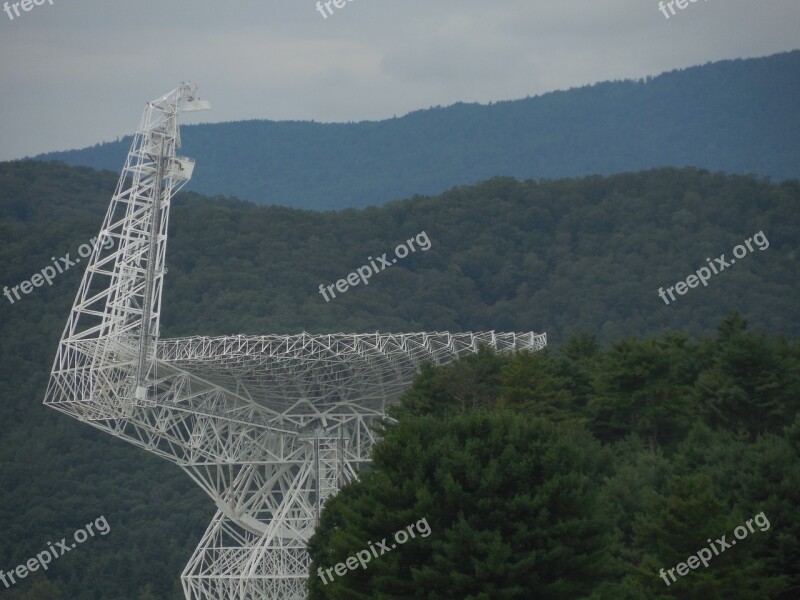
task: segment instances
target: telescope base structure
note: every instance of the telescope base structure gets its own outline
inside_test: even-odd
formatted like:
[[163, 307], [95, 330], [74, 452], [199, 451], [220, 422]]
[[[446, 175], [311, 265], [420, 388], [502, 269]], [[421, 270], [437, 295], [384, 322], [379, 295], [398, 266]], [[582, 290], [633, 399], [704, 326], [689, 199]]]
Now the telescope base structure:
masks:
[[150, 379], [145, 387], [137, 380], [138, 350], [135, 340], [122, 337], [61, 341], [44, 404], [177, 463], [216, 503], [217, 511], [181, 578], [187, 600], [260, 600], [305, 599], [309, 562], [305, 546], [318, 522], [324, 502], [347, 482], [356, 478], [359, 467], [368, 462], [375, 439], [371, 426], [386, 416], [386, 410], [410, 384], [425, 360], [441, 366], [486, 344], [500, 352], [542, 349], [547, 343], [545, 334], [485, 333], [340, 334], [324, 335], [201, 337], [157, 340]]
[[305, 545], [319, 519], [323, 504], [367, 462], [375, 439], [370, 426], [386, 415], [386, 408], [411, 383], [422, 361], [445, 364], [486, 344], [502, 352], [523, 349], [538, 350], [546, 345], [546, 336], [532, 333], [438, 333], [199, 337], [160, 340], [160, 317], [171, 197], [190, 180], [195, 162], [176, 153], [180, 146], [179, 114], [211, 107], [187, 81], [146, 105], [115, 191], [87, 265], [55, 357], [44, 403], [178, 464], [213, 498], [218, 511], [182, 576], [187, 599], [304, 599], [308, 562]]

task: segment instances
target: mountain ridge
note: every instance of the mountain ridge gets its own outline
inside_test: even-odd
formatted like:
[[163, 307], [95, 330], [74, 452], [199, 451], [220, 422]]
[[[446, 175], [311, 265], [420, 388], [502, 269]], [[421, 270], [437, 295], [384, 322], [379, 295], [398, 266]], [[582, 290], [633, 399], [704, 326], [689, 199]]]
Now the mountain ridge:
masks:
[[[373, 205], [415, 194], [438, 194], [456, 185], [471, 184], [496, 176], [530, 179], [607, 175], [670, 166], [691, 166], [717, 171], [765, 176], [780, 180], [800, 177], [800, 50], [760, 58], [727, 60], [667, 72], [639, 80], [608, 81], [517, 100], [505, 100], [484, 105], [463, 103], [418, 110], [389, 120], [348, 123], [255, 120], [182, 126], [183, 154], [196, 158], [198, 166], [187, 189], [207, 195], [231, 195], [258, 203], [324, 210]], [[130, 143], [130, 136], [117, 141], [77, 150], [38, 155], [37, 160], [56, 160], [119, 172]]]
[[[457, 186], [438, 196], [417, 196], [379, 206], [330, 212], [311, 211], [180, 192], [170, 219], [169, 278], [164, 290], [164, 334], [168, 336], [285, 333], [340, 331], [463, 330], [546, 330], [552, 345], [579, 331], [596, 331], [599, 340], [656, 333], [663, 328], [685, 329], [694, 335], [705, 333], [732, 308], [738, 308], [756, 327], [795, 335], [800, 329], [800, 315], [791, 299], [796, 296], [799, 181], [776, 183], [750, 176], [719, 174], [693, 168], [663, 168], [638, 173], [538, 181], [496, 177], [472, 186]], [[1, 253], [7, 286], [18, 284], [49, 263], [49, 257], [71, 252], [96, 233], [115, 183], [114, 174], [33, 161], [0, 164], [0, 231], [8, 241]], [[367, 262], [424, 230], [433, 244], [429, 251], [413, 253], [361, 286], [327, 303], [319, 294], [318, 285], [334, 283]], [[665, 306], [657, 293], [706, 265], [705, 257], [719, 256], [762, 230], [770, 249], [749, 254], [704, 286]], [[74, 275], [72, 269], [51, 286], [35, 293], [51, 296]], [[74, 296], [72, 287], [57, 293], [65, 303]], [[197, 327], [204, 322], [218, 322], [216, 329]]]

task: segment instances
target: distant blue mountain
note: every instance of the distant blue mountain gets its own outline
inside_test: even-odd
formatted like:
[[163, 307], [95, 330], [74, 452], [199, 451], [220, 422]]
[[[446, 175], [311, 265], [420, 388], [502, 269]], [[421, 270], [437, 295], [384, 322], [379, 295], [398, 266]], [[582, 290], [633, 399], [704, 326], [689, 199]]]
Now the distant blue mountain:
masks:
[[[341, 124], [260, 120], [186, 126], [182, 129], [183, 153], [196, 159], [198, 167], [188, 189], [209, 195], [228, 194], [259, 203], [318, 209], [371, 206], [415, 194], [435, 194], [459, 184], [470, 184], [498, 175], [537, 179], [637, 171], [660, 166], [692, 166], [735, 173], [752, 173], [780, 180], [800, 177], [800, 50], [763, 58], [730, 60], [665, 73], [645, 80], [606, 82], [519, 100], [484, 105], [463, 103], [413, 112], [399, 119]], [[119, 171], [132, 139], [128, 138], [79, 150], [43, 154], [35, 158]]]

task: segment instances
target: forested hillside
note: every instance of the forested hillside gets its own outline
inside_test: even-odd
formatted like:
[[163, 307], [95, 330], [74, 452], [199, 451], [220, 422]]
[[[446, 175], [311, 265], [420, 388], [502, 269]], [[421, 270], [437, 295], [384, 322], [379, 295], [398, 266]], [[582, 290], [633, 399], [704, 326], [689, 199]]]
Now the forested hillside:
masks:
[[[753, 330], [796, 336], [800, 328], [797, 258], [800, 182], [771, 183], [749, 176], [726, 176], [695, 169], [667, 169], [631, 174], [538, 182], [499, 178], [453, 189], [437, 197], [419, 196], [380, 207], [319, 213], [181, 193], [172, 211], [163, 304], [162, 336], [353, 331], [475, 330], [480, 329], [546, 331], [554, 349], [581, 330], [595, 335], [603, 346], [628, 336], [646, 336], [670, 329], [711, 336], [730, 309], [738, 309]], [[0, 567], [7, 571], [102, 514], [109, 520], [110, 535], [90, 540], [12, 590], [0, 589], [0, 597], [16, 600], [147, 600], [180, 597], [178, 575], [213, 513], [213, 506], [177, 468], [41, 406], [56, 345], [83, 272], [80, 264], [12, 303], [0, 297], [0, 418], [6, 425], [0, 433]], [[0, 285], [14, 287], [96, 235], [117, 176], [51, 163], [24, 161], [0, 164]], [[620, 376], [595, 389], [576, 367], [573, 385], [584, 390], [580, 403], [597, 407], [591, 431], [606, 443], [616, 442], [630, 430], [639, 433], [648, 451], [679, 442], [693, 418], [691, 399], [671, 429], [662, 429], [661, 412], [674, 401], [668, 394], [636, 396], [649, 409], [640, 420], [639, 407], [615, 407], [621, 393], [640, 385], [665, 386], [660, 362], [645, 370], [623, 353], [605, 371]], [[729, 430], [743, 423], [780, 436], [782, 396], [770, 396], [784, 384], [772, 371], [795, 368], [785, 361], [798, 351], [778, 340], [743, 337], [743, 360], [729, 347], [731, 363], [750, 370], [743, 385], [768, 411], [763, 422], [753, 420], [743, 397], [726, 383], [719, 404], [704, 399], [703, 415], [716, 415]], [[667, 306], [656, 291], [675, 283], [760, 231], [770, 242]], [[379, 256], [424, 231], [430, 244], [326, 303], [318, 291]], [[667, 363], [691, 370], [709, 367], [711, 358], [677, 346]], [[702, 482], [677, 480], [656, 490], [665, 497]], [[781, 466], [785, 447], [763, 451]], [[524, 401], [531, 381], [523, 377], [517, 385]], [[626, 461], [647, 461], [633, 445]], [[698, 381], [714, 389], [720, 382], [709, 375]], [[617, 471], [617, 487], [626, 489], [625, 470]], [[775, 573], [774, 555], [764, 555], [766, 563]], [[763, 362], [748, 366], [753, 351]]]
[[[303, 331], [475, 330], [484, 329], [547, 331], [553, 345], [577, 331], [593, 331], [602, 342], [628, 335], [646, 335], [668, 327], [696, 334], [711, 330], [730, 308], [739, 308], [755, 328], [791, 334], [799, 332], [797, 244], [800, 232], [800, 185], [797, 181], [775, 184], [744, 176], [724, 176], [693, 169], [662, 169], [642, 173], [539, 182], [496, 178], [472, 187], [460, 187], [434, 198], [421, 197], [362, 210], [318, 213], [182, 194], [171, 215], [162, 323], [165, 335], [295, 333]], [[1, 252], [4, 285], [14, 286], [50, 263], [49, 257], [65, 254], [96, 234], [116, 180], [109, 174], [30, 161], [0, 165], [0, 211], [4, 243]], [[391, 259], [396, 247], [424, 230], [432, 243], [430, 249], [416, 251], [326, 303], [318, 286], [333, 284], [384, 252]], [[724, 253], [730, 261], [733, 248], [761, 231], [768, 242], [767, 249], [754, 248], [746, 256], [667, 306], [657, 291], [674, 285]], [[81, 269], [72, 269], [4, 310], [12, 320], [37, 301], [60, 301], [59, 321], [72, 301]]]
[[[248, 121], [183, 127], [184, 154], [197, 159], [198, 167], [188, 189], [207, 194], [228, 194], [259, 203], [318, 209], [368, 206], [421, 193], [440, 193], [455, 185], [474, 183], [497, 175], [521, 178], [549, 178], [618, 173], [665, 166], [692, 166], [743, 174], [753, 173], [778, 179], [800, 178], [800, 50], [764, 58], [718, 62], [667, 73], [646, 80], [606, 82], [519, 100], [483, 105], [462, 103], [423, 110], [385, 121], [336, 124], [305, 122]], [[39, 157], [119, 172], [131, 141], [127, 138], [76, 151], [50, 153]]]
[[[314, 561], [309, 582], [311, 600], [366, 600], [377, 598], [552, 600], [658, 600], [681, 599], [794, 600], [800, 596], [800, 522], [797, 517], [800, 487], [800, 345], [750, 332], [740, 315], [733, 313], [723, 320], [714, 335], [692, 343], [682, 334], [619, 341], [601, 350], [590, 335], [577, 336], [558, 350], [498, 357], [488, 350], [439, 369], [425, 369], [392, 412], [399, 422], [386, 428], [374, 454], [373, 468], [328, 503], [309, 549]], [[326, 578], [326, 570], [365, 549], [363, 562]], [[412, 524], [419, 534], [392, 537]], [[370, 555], [368, 540], [381, 550]], [[388, 540], [386, 553], [377, 540]]]

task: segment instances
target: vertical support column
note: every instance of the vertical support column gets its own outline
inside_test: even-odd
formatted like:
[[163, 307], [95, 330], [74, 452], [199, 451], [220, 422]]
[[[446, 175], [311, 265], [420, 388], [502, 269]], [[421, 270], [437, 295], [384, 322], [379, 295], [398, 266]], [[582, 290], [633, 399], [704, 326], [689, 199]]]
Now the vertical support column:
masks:
[[343, 445], [342, 430], [341, 426], [337, 428], [336, 437], [319, 435], [315, 436], [314, 441], [315, 479], [316, 505], [315, 509], [317, 526], [320, 521], [321, 511], [325, 501], [339, 490], [342, 480], [344, 454], [342, 450]]
[[146, 400], [146, 383], [149, 364], [151, 341], [158, 333], [151, 330], [151, 323], [153, 296], [158, 247], [158, 239], [160, 232], [160, 220], [162, 185], [164, 174], [164, 165], [167, 160], [166, 135], [160, 134], [160, 141], [158, 154], [154, 158], [156, 171], [152, 189], [152, 208], [151, 212], [144, 297], [142, 303], [142, 322], [141, 320], [136, 395], [138, 400]]

